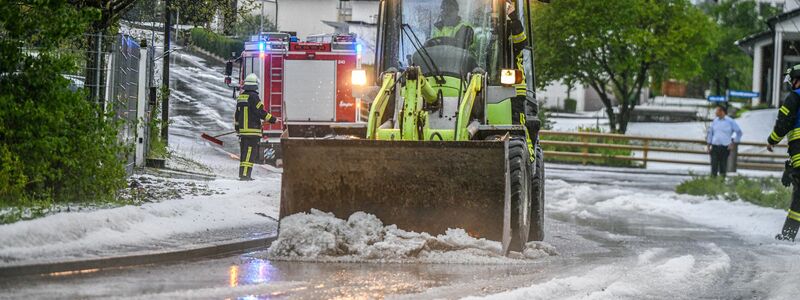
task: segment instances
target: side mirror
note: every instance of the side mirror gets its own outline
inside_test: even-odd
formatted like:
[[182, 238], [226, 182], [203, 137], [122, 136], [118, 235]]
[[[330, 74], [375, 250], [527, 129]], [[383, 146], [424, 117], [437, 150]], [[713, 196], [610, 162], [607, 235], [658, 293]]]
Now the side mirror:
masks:
[[233, 69], [233, 63], [232, 61], [228, 61], [227, 63], [226, 61], [225, 71], [224, 73], [225, 77], [224, 81], [226, 85], [230, 86], [232, 81], [231, 77]]
[[229, 77], [232, 75], [233, 67], [233, 63], [232, 61], [228, 61], [226, 64], [225, 69], [225, 73], [224, 71], [225, 76]]

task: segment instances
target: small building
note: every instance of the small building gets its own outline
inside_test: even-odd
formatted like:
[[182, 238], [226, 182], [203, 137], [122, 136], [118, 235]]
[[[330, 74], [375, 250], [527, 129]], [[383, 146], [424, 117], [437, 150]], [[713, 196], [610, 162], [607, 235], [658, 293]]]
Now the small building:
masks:
[[786, 69], [796, 64], [800, 64], [800, 8], [796, 8], [768, 19], [769, 30], [749, 36], [735, 43], [753, 58], [752, 90], [760, 93], [760, 97], [755, 99], [753, 104], [766, 103], [774, 108], [780, 105], [784, 94], [788, 91], [783, 82], [783, 75]]
[[562, 82], [551, 82], [543, 89], [537, 91], [537, 99], [541, 105], [551, 110], [560, 111], [567, 111], [567, 99], [571, 99], [575, 100], [575, 112], [597, 111], [604, 108], [604, 106], [597, 91], [590, 87], [578, 83], [574, 84], [571, 88]]

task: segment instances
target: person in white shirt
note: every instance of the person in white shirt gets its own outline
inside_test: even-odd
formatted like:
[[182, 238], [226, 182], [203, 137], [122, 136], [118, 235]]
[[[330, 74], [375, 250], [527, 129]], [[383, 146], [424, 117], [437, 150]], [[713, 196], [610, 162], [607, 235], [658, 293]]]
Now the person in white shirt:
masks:
[[708, 131], [707, 138], [707, 147], [706, 151], [710, 154], [711, 164], [711, 176], [716, 177], [718, 174], [725, 178], [727, 171], [727, 163], [730, 151], [734, 149], [734, 146], [740, 142], [743, 134], [741, 129], [733, 119], [727, 116], [727, 108], [721, 105], [716, 108], [716, 117], [713, 121]]

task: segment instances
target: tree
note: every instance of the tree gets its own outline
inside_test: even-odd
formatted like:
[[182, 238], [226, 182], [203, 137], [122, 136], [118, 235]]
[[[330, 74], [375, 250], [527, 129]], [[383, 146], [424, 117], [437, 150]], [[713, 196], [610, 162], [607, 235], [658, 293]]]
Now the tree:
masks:
[[172, 0], [173, 11], [180, 11], [181, 17], [181, 23], [209, 28], [211, 23], [218, 14], [223, 17], [223, 30], [225, 35], [234, 35], [236, 19], [243, 15], [247, 14], [255, 8], [255, 0]]
[[702, 65], [703, 71], [701, 78], [705, 83], [709, 84], [716, 95], [721, 95], [732, 86], [737, 87], [749, 86], [752, 81], [752, 63], [749, 57], [734, 45], [736, 41], [746, 36], [763, 31], [768, 29], [765, 20], [770, 17], [781, 13], [779, 9], [768, 4], [760, 4], [753, 0], [724, 0], [717, 4], [704, 4], [700, 7], [718, 24], [714, 38], [714, 46], [704, 58]]
[[155, 0], [138, 0], [128, 11], [121, 19], [130, 21], [139, 22], [161, 22], [164, 20], [163, 13], [163, 5], [161, 5], [161, 1]]
[[263, 19], [263, 28], [261, 28], [261, 16], [254, 14], [247, 14], [239, 16], [235, 27], [235, 36], [247, 38], [248, 37], [259, 33], [259, 30], [263, 30], [265, 32], [270, 32], [278, 30], [269, 16], [265, 15]]
[[97, 115], [103, 114], [99, 106], [85, 100], [83, 92], [72, 92], [68, 87], [70, 81], [63, 75], [74, 73], [77, 69], [78, 58], [59, 48], [75, 39], [80, 39], [91, 23], [100, 18], [100, 11], [90, 8], [77, 8], [65, 0], [20, 0], [12, 3], [5, 3], [0, 9], [0, 74], [0, 206], [23, 205], [38, 201], [93, 201], [99, 198], [109, 198], [124, 185], [124, 170], [118, 156], [124, 149], [118, 144], [116, 127]]
[[666, 74], [679, 79], [688, 78], [700, 72], [700, 61], [712, 42], [708, 29], [715, 25], [698, 9], [686, 0], [608, 0], [602, 1], [560, 0], [536, 7], [534, 30], [536, 41], [537, 82], [542, 86], [557, 80], [573, 80], [595, 89], [604, 104], [611, 132], [625, 133], [632, 112], [638, 103], [642, 90], [648, 83], [650, 77]]

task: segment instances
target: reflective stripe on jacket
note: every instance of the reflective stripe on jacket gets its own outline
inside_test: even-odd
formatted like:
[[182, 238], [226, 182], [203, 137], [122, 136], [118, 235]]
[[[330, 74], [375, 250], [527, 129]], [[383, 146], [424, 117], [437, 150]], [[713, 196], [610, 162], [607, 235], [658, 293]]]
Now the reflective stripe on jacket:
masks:
[[455, 37], [458, 33], [464, 26], [468, 26], [466, 23], [460, 22], [454, 26], [442, 26], [441, 28], [434, 26], [431, 38], [446, 37]]
[[237, 103], [235, 115], [235, 127], [240, 136], [262, 136], [262, 122], [263, 120], [272, 118], [271, 114], [265, 111], [263, 103], [260, 100], [257, 92], [246, 90], [237, 97]]
[[787, 95], [782, 106], [779, 108], [773, 131], [772, 131], [767, 139], [768, 143], [772, 145], [778, 144], [784, 137], [788, 138], [789, 147], [788, 151], [790, 155], [793, 167], [800, 168], [800, 120], [798, 120], [798, 110], [800, 110], [800, 88], [788, 94]]

